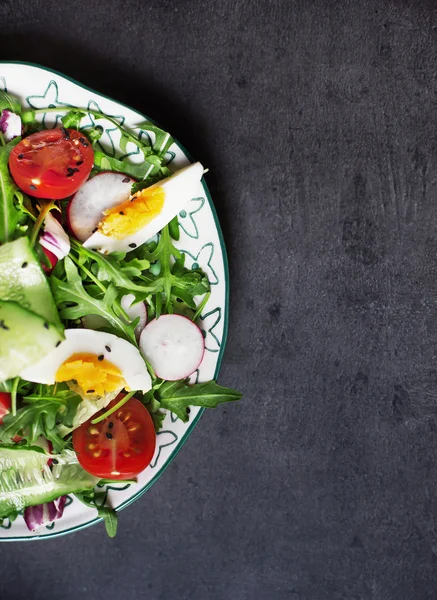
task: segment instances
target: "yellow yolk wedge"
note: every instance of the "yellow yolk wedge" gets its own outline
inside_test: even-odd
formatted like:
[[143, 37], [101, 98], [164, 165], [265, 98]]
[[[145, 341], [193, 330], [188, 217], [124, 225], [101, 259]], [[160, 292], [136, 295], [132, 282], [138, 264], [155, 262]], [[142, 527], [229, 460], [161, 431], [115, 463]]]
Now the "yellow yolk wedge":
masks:
[[151, 221], [159, 215], [163, 208], [165, 195], [163, 188], [159, 186], [151, 186], [140, 191], [123, 203], [109, 210], [105, 211], [105, 216], [98, 226], [98, 231], [107, 236], [117, 239], [121, 239], [134, 234], [143, 228]]
[[125, 387], [126, 383], [120, 370], [110, 362], [104, 359], [100, 360], [95, 354], [77, 353], [68, 358], [59, 368], [56, 374], [55, 381], [60, 382], [77, 381], [78, 386], [82, 389], [85, 394], [102, 396], [106, 393]]

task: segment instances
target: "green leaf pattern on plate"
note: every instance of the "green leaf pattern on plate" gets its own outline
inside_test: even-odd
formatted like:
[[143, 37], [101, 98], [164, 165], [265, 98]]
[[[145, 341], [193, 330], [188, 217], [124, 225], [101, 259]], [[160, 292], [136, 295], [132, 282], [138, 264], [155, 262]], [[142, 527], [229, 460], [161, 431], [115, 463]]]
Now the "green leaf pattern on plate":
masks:
[[[97, 144], [99, 147], [113, 157], [117, 156], [116, 147], [114, 142], [113, 135], [119, 130], [111, 123], [107, 126], [104, 125], [105, 121], [104, 119], [95, 119], [94, 115], [88, 113], [86, 117], [81, 121], [80, 128], [86, 130], [100, 125], [104, 130], [104, 132]], [[100, 112], [103, 112], [98, 103], [94, 100], [90, 100], [86, 109]], [[125, 118], [123, 115], [114, 115], [110, 114], [109, 116], [114, 119], [122, 125], [124, 124]]]

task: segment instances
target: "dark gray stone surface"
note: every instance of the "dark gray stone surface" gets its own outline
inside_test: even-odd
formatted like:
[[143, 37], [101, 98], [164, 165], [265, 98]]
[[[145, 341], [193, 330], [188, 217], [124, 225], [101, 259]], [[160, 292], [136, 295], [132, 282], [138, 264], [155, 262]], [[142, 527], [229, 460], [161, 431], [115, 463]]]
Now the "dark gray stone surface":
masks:
[[148, 494], [120, 515], [120, 531], [114, 542], [106, 538], [101, 525], [52, 542], [0, 545], [0, 598], [21, 599], [125, 598], [160, 600], [432, 600], [437, 597], [437, 76], [437, 6], [434, 1], [236, 0], [158, 0], [68, 2], [4, 0], [0, 3], [0, 58], [28, 60], [51, 66], [144, 112], [162, 123], [211, 169], [208, 179], [228, 243], [231, 275], [230, 335], [220, 382], [242, 389], [245, 401], [206, 414], [176, 461]]

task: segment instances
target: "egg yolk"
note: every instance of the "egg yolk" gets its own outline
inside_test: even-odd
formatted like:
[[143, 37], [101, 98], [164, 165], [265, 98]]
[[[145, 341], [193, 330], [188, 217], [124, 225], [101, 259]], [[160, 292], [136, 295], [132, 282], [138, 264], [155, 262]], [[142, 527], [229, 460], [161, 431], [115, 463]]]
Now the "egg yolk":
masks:
[[105, 216], [98, 226], [98, 231], [106, 236], [118, 239], [122, 239], [136, 233], [159, 215], [163, 207], [165, 195], [163, 188], [159, 186], [151, 186], [153, 187], [143, 189], [121, 204], [109, 210], [105, 211]]
[[101, 356], [99, 357], [93, 354], [81, 353], [77, 353], [68, 358], [60, 367], [57, 372], [55, 378], [55, 382], [65, 382], [75, 380], [85, 394], [103, 396], [107, 393], [125, 387], [126, 383], [120, 370], [110, 362], [106, 360]]

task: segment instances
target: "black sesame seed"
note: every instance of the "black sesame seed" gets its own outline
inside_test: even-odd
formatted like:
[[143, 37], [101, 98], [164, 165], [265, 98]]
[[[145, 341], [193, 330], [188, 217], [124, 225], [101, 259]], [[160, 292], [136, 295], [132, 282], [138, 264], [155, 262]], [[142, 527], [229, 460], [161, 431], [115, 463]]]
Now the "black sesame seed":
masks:
[[60, 347], [59, 346], [61, 343], [61, 341], [58, 341], [56, 345], [56, 347]]
[[112, 439], [113, 437], [111, 433], [110, 432], [106, 432], [106, 436], [108, 439]]
[[26, 268], [28, 266], [28, 262], [23, 262], [22, 264], [22, 268]]
[[0, 328], [4, 330], [9, 330], [9, 327], [5, 325], [5, 324], [4, 320], [0, 320]]
[[84, 137], [80, 137], [82, 138], [79, 138], [79, 142], [83, 145], [81, 146], [88, 147], [89, 145], [89, 143], [87, 143]]
[[125, 178], [121, 181], [124, 183], [128, 183], [130, 182], [130, 178], [128, 177]]
[[18, 156], [18, 159], [23, 159], [24, 158], [24, 154], [20, 153]]
[[66, 140], [69, 140], [70, 138], [70, 134], [66, 128], [65, 127], [61, 127], [60, 129]]
[[108, 428], [111, 429], [114, 427], [114, 423], [111, 421], [110, 423], [109, 421]]
[[187, 414], [190, 414], [191, 410], [188, 406], [186, 410]]
[[96, 226], [92, 231], [92, 233], [95, 233], [98, 229]]
[[130, 243], [132, 244], [129, 244], [130, 249], [131, 248], [135, 248], [137, 245], [134, 243]]
[[104, 356], [103, 354], [98, 356], [98, 361], [102, 361], [104, 360]]
[[44, 327], [47, 329], [49, 329], [49, 323], [48, 322], [44, 322]]
[[34, 185], [32, 184], [28, 187], [32, 190], [37, 190], [37, 187]]
[[109, 346], [105, 346], [105, 348], [107, 352], [111, 352], [111, 348]]
[[122, 211], [120, 211], [119, 214], [123, 216], [124, 216], [124, 212]]
[[80, 169], [69, 167], [67, 169], [67, 177], [74, 175], [74, 173], [78, 172], [79, 170]]
[[77, 167], [78, 166], [82, 165], [84, 161], [82, 160], [78, 160], [80, 161], [76, 162]]
[[89, 394], [93, 393], [96, 391], [93, 389], [88, 390], [86, 393]]

